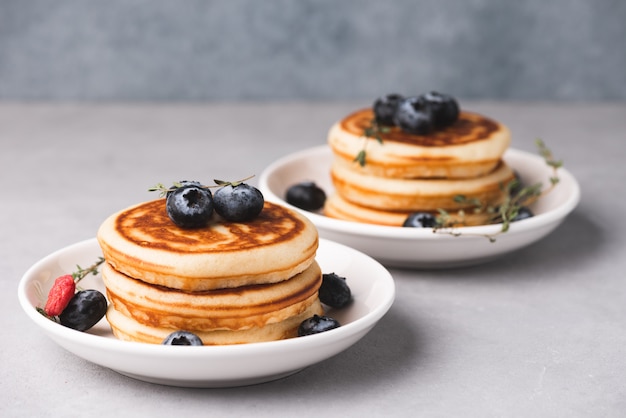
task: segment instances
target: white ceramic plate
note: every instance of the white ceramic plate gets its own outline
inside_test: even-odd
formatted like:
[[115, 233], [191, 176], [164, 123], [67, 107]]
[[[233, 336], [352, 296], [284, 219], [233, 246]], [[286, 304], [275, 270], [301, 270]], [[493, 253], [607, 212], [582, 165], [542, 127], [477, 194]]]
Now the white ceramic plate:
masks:
[[[175, 386], [196, 387], [227, 387], [261, 383], [287, 376], [339, 353], [355, 343], [370, 331], [391, 306], [395, 295], [395, 286], [390, 273], [375, 260], [357, 251], [337, 243], [321, 239], [317, 259], [324, 273], [334, 272], [346, 278], [353, 294], [354, 302], [344, 309], [326, 312], [343, 325], [339, 328], [315, 335], [278, 341], [228, 346], [168, 346], [127, 342], [118, 340], [113, 336], [105, 318], [88, 332], [79, 332], [51, 321], [36, 311], [36, 307], [43, 307], [49, 290], [56, 277], [76, 271], [76, 264], [85, 267], [96, 261], [101, 252], [96, 240], [90, 239], [59, 250], [36, 263], [23, 275], [18, 290], [19, 301], [26, 314], [50, 337], [62, 347], [82, 358], [130, 377], [149, 382]], [[104, 287], [100, 275], [90, 275], [81, 281], [81, 287], [98, 289], [104, 293]]]
[[[580, 198], [580, 191], [577, 181], [566, 169], [560, 168], [559, 173], [560, 182], [555, 189], [541, 199], [532, 208], [536, 216], [512, 224], [508, 232], [498, 235], [495, 242], [490, 242], [485, 236], [494, 234], [501, 230], [501, 225], [491, 225], [461, 228], [453, 232], [462, 232], [462, 236], [454, 236], [443, 231], [435, 233], [430, 229], [391, 227], [344, 221], [326, 217], [318, 213], [299, 210], [311, 219], [318, 229], [321, 237], [341, 243], [361, 251], [389, 266], [416, 268], [444, 268], [464, 266], [485, 262], [535, 242], [553, 231], [576, 206]], [[332, 160], [331, 149], [323, 145], [283, 157], [265, 169], [259, 179], [259, 187], [267, 200], [284, 204], [298, 210], [284, 201], [287, 189], [293, 184], [303, 181], [313, 181], [330, 195], [333, 189], [329, 173]], [[540, 182], [547, 186], [552, 175], [552, 171], [540, 156], [517, 150], [509, 149], [503, 158], [518, 172], [525, 185]]]

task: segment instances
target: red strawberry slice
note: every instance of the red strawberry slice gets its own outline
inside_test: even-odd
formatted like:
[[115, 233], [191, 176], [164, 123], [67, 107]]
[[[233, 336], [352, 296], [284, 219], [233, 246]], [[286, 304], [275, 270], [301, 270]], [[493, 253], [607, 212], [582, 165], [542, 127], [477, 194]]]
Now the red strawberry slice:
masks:
[[44, 310], [48, 316], [56, 316], [60, 315], [68, 304], [70, 300], [74, 295], [76, 286], [72, 275], [65, 275], [57, 278], [49, 292], [47, 301]]

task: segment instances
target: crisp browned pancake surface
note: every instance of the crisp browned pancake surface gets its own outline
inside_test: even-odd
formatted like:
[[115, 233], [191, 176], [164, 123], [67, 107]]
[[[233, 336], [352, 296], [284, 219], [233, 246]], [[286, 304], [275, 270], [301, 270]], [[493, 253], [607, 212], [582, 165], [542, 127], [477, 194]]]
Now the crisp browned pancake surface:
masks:
[[[499, 162], [503, 153], [510, 144], [510, 132], [505, 125], [477, 113], [461, 112], [458, 120], [450, 126], [442, 129], [437, 129], [426, 135], [409, 134], [396, 127], [387, 127], [378, 133], [379, 137], [365, 136], [366, 130], [372, 126], [374, 115], [372, 109], [362, 109], [349, 115], [332, 126], [328, 135], [328, 142], [336, 157], [346, 164], [351, 163], [356, 170], [369, 174], [393, 178], [467, 178], [483, 175], [493, 170]], [[362, 166], [354, 163], [355, 158], [362, 149], [366, 151], [366, 164]]]
[[313, 262], [318, 245], [318, 234], [313, 224], [304, 216], [278, 205], [266, 202], [261, 214], [253, 221], [242, 223], [227, 222], [215, 214], [207, 227], [196, 229], [184, 229], [177, 226], [169, 219], [165, 207], [165, 199], [158, 199], [133, 206], [112, 215], [103, 222], [98, 232], [98, 240], [107, 262], [120, 272], [148, 283], [184, 290], [194, 291], [243, 286], [252, 284], [273, 283], [288, 279], [308, 268]]
[[[396, 127], [390, 127], [388, 132], [381, 133], [382, 140], [426, 147], [448, 147], [480, 141], [485, 141], [502, 130], [502, 125], [491, 119], [476, 113], [466, 112], [461, 112], [457, 121], [452, 125], [443, 129], [437, 129], [426, 135], [409, 134]], [[364, 132], [372, 123], [374, 116], [371, 108], [359, 110], [349, 115], [340, 121], [341, 129], [353, 135], [362, 136]]]

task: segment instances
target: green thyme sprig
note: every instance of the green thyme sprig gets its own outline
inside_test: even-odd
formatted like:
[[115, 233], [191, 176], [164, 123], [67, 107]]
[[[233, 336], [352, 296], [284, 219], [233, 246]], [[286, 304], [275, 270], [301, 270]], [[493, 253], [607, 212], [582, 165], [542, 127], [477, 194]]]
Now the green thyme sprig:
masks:
[[[172, 187], [167, 187], [162, 183], [158, 183], [148, 189], [149, 192], [153, 192], [158, 191], [160, 197], [165, 197], [168, 193], [177, 189], [183, 186], [183, 182], [173, 182]], [[235, 181], [228, 181], [216, 179], [213, 180], [216, 185], [207, 186], [203, 185], [198, 187], [205, 189], [217, 188], [231, 185], [234, 187], [239, 185], [249, 180], [254, 177], [254, 174], [243, 179]]]
[[209, 186], [212, 187], [219, 187], [230, 186], [228, 185], [235, 187], [249, 180], [254, 177], [254, 174], [243, 179], [235, 181], [227, 181], [215, 179], [214, 178], [214, 182], [216, 183], [216, 186]]
[[102, 257], [98, 257], [97, 261], [93, 263], [93, 264], [86, 268], [82, 268], [80, 265], [76, 265], [77, 270], [72, 273], [72, 277], [75, 283], [79, 282], [85, 277], [90, 274], [93, 275], [97, 275], [99, 270], [99, 266], [104, 263], [105, 259]]
[[166, 196], [168, 192], [175, 190], [183, 185], [179, 182], [173, 182], [172, 186], [168, 188], [162, 183], [158, 183], [154, 186], [150, 187], [147, 191], [152, 192], [158, 191], [160, 197], [164, 197]]
[[[96, 275], [98, 274], [100, 265], [104, 263], [105, 259], [102, 257], [98, 257], [97, 261], [93, 263], [93, 264], [86, 268], [82, 268], [80, 265], [76, 265], [76, 269], [71, 275], [75, 283], [78, 284], [82, 279], [91, 274]], [[52, 320], [58, 323], [57, 317], [53, 317], [48, 315], [42, 307], [36, 307], [37, 312], [38, 312], [47, 318]]]
[[559, 181], [557, 170], [563, 166], [563, 160], [555, 160], [550, 149], [548, 149], [544, 142], [540, 139], [536, 139], [535, 143], [539, 150], [539, 154], [544, 158], [544, 160], [548, 166], [552, 167], [554, 175], [549, 178], [550, 182], [552, 186], [556, 185]]
[[[523, 187], [517, 178], [501, 186], [506, 199], [498, 206], [486, 205], [478, 199], [474, 198], [470, 199], [462, 195], [454, 196], [454, 202], [470, 205], [470, 209], [459, 211], [459, 218], [463, 218], [467, 210], [478, 215], [483, 215], [486, 219], [485, 224], [502, 224], [501, 229], [495, 234], [485, 235], [491, 242], [495, 241], [497, 235], [505, 233], [510, 229], [510, 225], [517, 216], [522, 208], [530, 206], [551, 191], [559, 182], [558, 169], [563, 166], [563, 161], [554, 159], [552, 152], [540, 138], [535, 141], [540, 154], [548, 166], [552, 168], [552, 174], [549, 178], [549, 187], [545, 188], [541, 182]], [[453, 228], [464, 222], [455, 220], [447, 211], [440, 209], [436, 219], [435, 232], [446, 232], [458, 237], [464, 233]]]
[[386, 134], [390, 132], [391, 128], [387, 126], [378, 123], [374, 117], [368, 126], [364, 129], [362, 137], [365, 139], [362, 149], [358, 152], [353, 161], [358, 163], [362, 167], [366, 165], [367, 152], [366, 150], [368, 142], [367, 140], [368, 138], [375, 139], [379, 144], [383, 145], [383, 139], [382, 134]]

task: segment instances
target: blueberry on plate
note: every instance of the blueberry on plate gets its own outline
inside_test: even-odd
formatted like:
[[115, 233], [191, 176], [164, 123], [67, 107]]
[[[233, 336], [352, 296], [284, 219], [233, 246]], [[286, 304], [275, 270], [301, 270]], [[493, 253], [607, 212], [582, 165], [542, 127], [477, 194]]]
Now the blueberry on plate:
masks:
[[375, 117], [376, 122], [381, 125], [389, 126], [393, 126], [395, 124], [394, 119], [394, 115], [399, 103], [405, 98], [398, 94], [387, 94], [387, 95], [380, 97], [376, 99], [373, 105], [373, 109]]
[[107, 310], [107, 301], [105, 297], [99, 290], [92, 289], [78, 291], [72, 298], [59, 316], [60, 323], [65, 326], [80, 331], [85, 331], [91, 328], [103, 318]]
[[425, 228], [432, 228], [436, 226], [437, 222], [436, 218], [433, 214], [426, 212], [416, 212], [409, 215], [405, 220], [402, 227]]
[[394, 123], [404, 131], [411, 134], [422, 135], [428, 134], [433, 129], [433, 123], [431, 109], [423, 97], [409, 97], [400, 102], [394, 115]]
[[202, 340], [195, 334], [187, 331], [175, 331], [170, 334], [162, 341], [162, 345], [169, 345], [198, 346], [202, 346], [203, 344]]
[[226, 220], [234, 222], [243, 222], [251, 220], [257, 217], [263, 209], [264, 203], [264, 198], [262, 193], [256, 188], [245, 183], [238, 183], [236, 184], [227, 184], [217, 190], [214, 194], [213, 200], [215, 211]]
[[306, 319], [299, 325], [298, 330], [298, 337], [315, 334], [327, 331], [336, 328], [340, 327], [339, 322], [333, 318], [326, 316], [313, 315], [315, 316]]
[[346, 278], [333, 273], [322, 274], [322, 283], [319, 290], [319, 297], [321, 302], [333, 308], [342, 308], [349, 304], [352, 300], [351, 290], [347, 284]]
[[183, 228], [197, 228], [205, 226], [208, 222], [213, 212], [213, 199], [210, 190], [196, 182], [183, 182], [180, 186], [168, 192], [166, 199], [166, 209], [169, 217], [175, 224]]
[[455, 98], [449, 95], [436, 92], [427, 93], [420, 96], [426, 103], [429, 108], [430, 108], [432, 116], [432, 122], [435, 127], [440, 128], [448, 126], [454, 123], [458, 118], [460, 112], [458, 103]]
[[534, 216], [534, 214], [528, 207], [524, 206], [519, 208], [518, 212], [512, 220], [512, 222], [520, 221], [521, 220], [530, 218]]
[[324, 191], [313, 182], [309, 181], [304, 181], [289, 187], [286, 194], [286, 199], [287, 203], [304, 210], [311, 211], [319, 210], [324, 206], [326, 199], [326, 195]]

